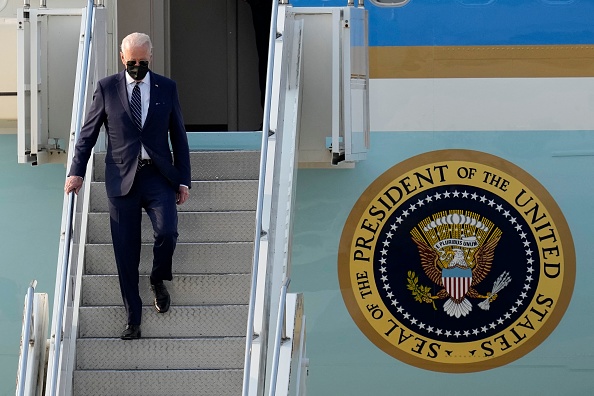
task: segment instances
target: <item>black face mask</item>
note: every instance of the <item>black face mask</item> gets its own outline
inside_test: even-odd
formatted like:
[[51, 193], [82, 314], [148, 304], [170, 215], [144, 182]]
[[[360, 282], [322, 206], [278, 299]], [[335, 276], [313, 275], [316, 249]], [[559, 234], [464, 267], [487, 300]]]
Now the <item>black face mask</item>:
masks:
[[135, 80], [139, 81], [144, 79], [149, 70], [148, 66], [149, 62], [147, 61], [139, 61], [137, 66], [135, 61], [128, 61], [126, 64], [126, 69], [129, 75]]

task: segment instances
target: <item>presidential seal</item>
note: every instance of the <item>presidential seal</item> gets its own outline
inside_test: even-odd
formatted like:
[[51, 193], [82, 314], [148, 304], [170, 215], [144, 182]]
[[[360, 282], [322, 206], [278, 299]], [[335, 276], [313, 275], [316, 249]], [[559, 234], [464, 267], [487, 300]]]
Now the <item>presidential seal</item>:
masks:
[[530, 175], [512, 163], [486, 153], [464, 150], [445, 150], [418, 155], [391, 168], [372, 183], [355, 204], [345, 225], [339, 246], [338, 271], [341, 290], [347, 309], [362, 332], [383, 351], [404, 362], [425, 369], [446, 372], [474, 372], [501, 366], [521, 357], [539, 345], [554, 329], [561, 319], [570, 301], [575, 278], [575, 253], [569, 228], [559, 208], [548, 192]]

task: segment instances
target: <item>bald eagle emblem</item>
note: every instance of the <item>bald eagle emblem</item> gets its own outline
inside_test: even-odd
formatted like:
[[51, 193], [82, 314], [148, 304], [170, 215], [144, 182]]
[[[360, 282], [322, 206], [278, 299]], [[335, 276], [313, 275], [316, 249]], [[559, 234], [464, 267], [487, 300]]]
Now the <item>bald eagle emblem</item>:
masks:
[[429, 287], [418, 286], [418, 277], [410, 270], [408, 274], [408, 288], [418, 302], [432, 303], [435, 309], [435, 300], [446, 300], [442, 308], [449, 316], [458, 318], [466, 316], [472, 311], [473, 306], [469, 299], [484, 299], [478, 304], [481, 309], [488, 310], [490, 305], [497, 297], [497, 293], [511, 281], [509, 273], [503, 272], [494, 283], [491, 291], [481, 295], [476, 289], [491, 271], [495, 249], [503, 233], [491, 221], [473, 212], [457, 210], [452, 210], [435, 214], [421, 221], [410, 233], [419, 251], [421, 266], [427, 277], [439, 287], [437, 294], [432, 295]]

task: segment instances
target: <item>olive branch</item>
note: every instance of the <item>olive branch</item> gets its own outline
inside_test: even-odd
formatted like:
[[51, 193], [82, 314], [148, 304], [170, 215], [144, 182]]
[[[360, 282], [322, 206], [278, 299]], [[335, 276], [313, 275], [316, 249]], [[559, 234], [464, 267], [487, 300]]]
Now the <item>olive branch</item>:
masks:
[[412, 294], [417, 302], [432, 303], [434, 310], [437, 310], [433, 299], [430, 292], [431, 288], [427, 286], [423, 286], [418, 284], [418, 278], [414, 271], [408, 271], [407, 283], [407, 289], [411, 290]]

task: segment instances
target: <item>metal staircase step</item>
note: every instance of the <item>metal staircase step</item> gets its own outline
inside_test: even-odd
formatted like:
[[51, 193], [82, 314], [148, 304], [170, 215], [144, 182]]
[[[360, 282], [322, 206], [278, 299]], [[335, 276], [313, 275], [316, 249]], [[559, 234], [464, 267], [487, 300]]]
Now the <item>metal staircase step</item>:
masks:
[[245, 337], [213, 337], [211, 338], [195, 338], [191, 339], [183, 338], [143, 338], [136, 340], [122, 340], [115, 338], [78, 338], [77, 343], [76, 370], [128, 370], [132, 369], [149, 370], [216, 369], [240, 369], [243, 365], [245, 346]]
[[[250, 242], [254, 240], [255, 222], [255, 211], [237, 211], [235, 212], [179, 212], [178, 217], [178, 229], [179, 235], [178, 242], [182, 243], [187, 242]], [[88, 230], [87, 239], [88, 243], [97, 243], [102, 244], [111, 243], [111, 238], [108, 213], [88, 213]], [[153, 233], [151, 223], [148, 215], [144, 214], [142, 228], [142, 243], [153, 242]]]
[[[171, 282], [165, 282], [170, 293], [172, 306], [210, 304], [248, 304], [251, 274], [228, 274], [224, 275], [176, 275]], [[122, 305], [118, 279], [117, 275], [84, 275], [82, 281], [82, 306], [117, 306]], [[149, 288], [149, 276], [141, 276], [139, 281], [140, 295], [144, 305], [151, 305], [154, 298]]]
[[[149, 338], [161, 338], [214, 337], [245, 336], [248, 311], [248, 305], [205, 305], [196, 307], [188, 306], [173, 306], [166, 314], [159, 314], [151, 307], [144, 307], [142, 313], [142, 336]], [[126, 315], [124, 307], [109, 306], [111, 307], [80, 307], [79, 338], [114, 338], [119, 336], [126, 323]]]
[[[195, 244], [181, 243], [177, 245], [173, 259], [173, 268], [174, 274], [209, 274], [250, 273], [253, 259], [253, 242], [229, 242], [227, 243], [199, 243]], [[90, 244], [85, 247], [85, 270], [88, 275], [117, 274], [112, 244]], [[152, 244], [143, 244], [141, 248], [141, 262], [139, 270], [142, 275], [150, 274], [153, 259]]]
[[[191, 152], [190, 156], [192, 173], [191, 178], [192, 181], [203, 180], [257, 180], [259, 176], [260, 151], [205, 151], [203, 152]], [[94, 165], [94, 181], [105, 181], [105, 153], [96, 153]]]
[[[255, 210], [257, 201], [258, 180], [234, 180], [232, 181], [200, 181], [192, 182], [192, 188], [190, 191], [190, 199], [182, 205], [178, 206], [178, 211], [232, 211]], [[104, 183], [100, 182], [91, 182], [91, 193], [90, 212], [108, 212], [108, 201]]]
[[147, 370], [99, 371], [79, 370], [74, 373], [74, 393], [87, 396], [186, 396], [190, 395], [197, 396], [236, 396], [241, 394], [242, 386], [243, 370], [239, 369], [232, 370], [159, 370], [151, 371]]

